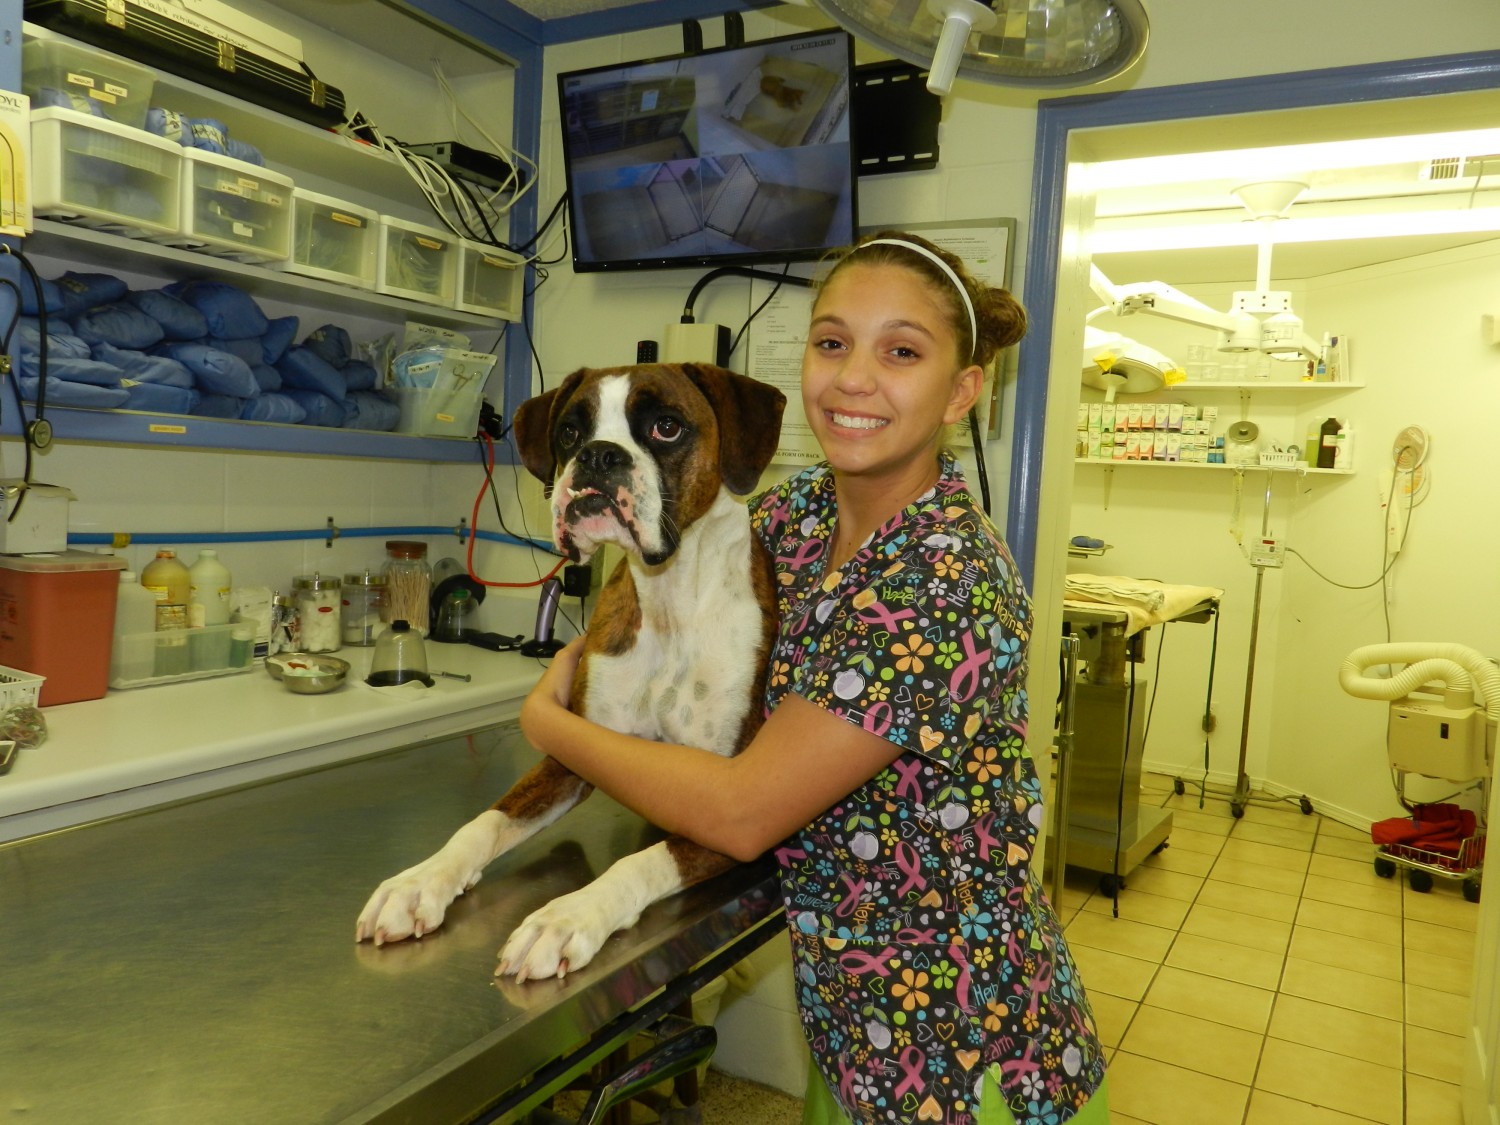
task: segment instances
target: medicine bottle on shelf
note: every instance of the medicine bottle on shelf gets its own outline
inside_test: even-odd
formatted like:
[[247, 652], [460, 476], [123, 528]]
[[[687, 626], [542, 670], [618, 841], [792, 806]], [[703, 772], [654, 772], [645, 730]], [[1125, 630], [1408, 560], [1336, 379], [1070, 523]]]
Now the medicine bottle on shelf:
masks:
[[293, 590], [296, 601], [301, 650], [310, 653], [338, 651], [342, 643], [341, 620], [341, 581], [339, 577], [314, 574], [294, 577]]
[[425, 637], [430, 629], [430, 600], [432, 577], [427, 558], [427, 544], [417, 541], [394, 540], [385, 542], [387, 556], [382, 572], [385, 579], [386, 596], [380, 619], [387, 623], [402, 619]]
[[190, 591], [189, 624], [196, 627], [226, 624], [230, 618], [231, 574], [218, 558], [216, 550], [203, 549], [189, 569]]
[[155, 595], [157, 604], [155, 626], [157, 630], [187, 628], [191, 581], [188, 569], [176, 557], [175, 552], [169, 549], [160, 549], [153, 561], [144, 568], [141, 574], [141, 584]]
[[149, 679], [154, 673], [156, 613], [157, 603], [154, 593], [140, 584], [135, 573], [127, 570], [121, 572], [116, 607], [111, 655], [110, 681], [131, 681]]

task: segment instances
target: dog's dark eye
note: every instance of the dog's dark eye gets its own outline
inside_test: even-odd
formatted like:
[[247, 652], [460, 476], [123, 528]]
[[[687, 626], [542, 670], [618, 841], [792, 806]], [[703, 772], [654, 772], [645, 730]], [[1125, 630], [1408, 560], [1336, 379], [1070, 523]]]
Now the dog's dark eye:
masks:
[[672, 443], [678, 440], [685, 431], [683, 424], [675, 418], [668, 416], [664, 416], [656, 420], [651, 431], [651, 436], [653, 440], [665, 443]]
[[556, 439], [560, 447], [566, 449], [575, 445], [579, 437], [579, 429], [574, 423], [564, 423], [559, 426], [556, 435]]

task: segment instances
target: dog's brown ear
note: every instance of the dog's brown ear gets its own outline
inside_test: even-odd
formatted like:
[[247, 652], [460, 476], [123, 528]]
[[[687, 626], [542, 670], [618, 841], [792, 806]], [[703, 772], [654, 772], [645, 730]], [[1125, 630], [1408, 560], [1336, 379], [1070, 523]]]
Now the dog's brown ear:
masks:
[[746, 495], [753, 491], [776, 451], [786, 399], [782, 392], [770, 385], [713, 365], [683, 364], [683, 371], [704, 394], [714, 408], [720, 432], [720, 465], [722, 478], [730, 491], [738, 495]]
[[551, 440], [554, 413], [557, 407], [568, 400], [583, 376], [585, 369], [580, 369], [567, 377], [558, 387], [522, 402], [515, 412], [512, 421], [512, 431], [520, 458], [525, 468], [544, 483], [551, 484], [557, 471]]

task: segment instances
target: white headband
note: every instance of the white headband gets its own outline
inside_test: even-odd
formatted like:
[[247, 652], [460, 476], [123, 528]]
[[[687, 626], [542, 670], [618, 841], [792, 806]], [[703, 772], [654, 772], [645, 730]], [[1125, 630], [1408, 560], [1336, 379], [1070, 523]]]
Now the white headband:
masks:
[[875, 245], [889, 245], [901, 247], [915, 252], [929, 259], [946, 275], [960, 295], [966, 312], [971, 333], [971, 362], [977, 345], [977, 323], [974, 309], [969, 293], [956, 273], [939, 255], [922, 246], [905, 240], [888, 238], [879, 238], [860, 244], [856, 250]]

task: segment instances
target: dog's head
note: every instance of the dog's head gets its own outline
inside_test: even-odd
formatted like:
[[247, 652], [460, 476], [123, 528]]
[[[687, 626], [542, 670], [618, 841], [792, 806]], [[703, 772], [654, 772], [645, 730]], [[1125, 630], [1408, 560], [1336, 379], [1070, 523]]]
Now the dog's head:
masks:
[[591, 556], [599, 545], [610, 542], [656, 566], [674, 553], [683, 530], [707, 510], [724, 487], [738, 496], [751, 493], [775, 452], [786, 397], [774, 387], [708, 364], [651, 364], [576, 371], [557, 388], [521, 403], [512, 422], [521, 461], [531, 473], [550, 485], [556, 547], [578, 562]]

